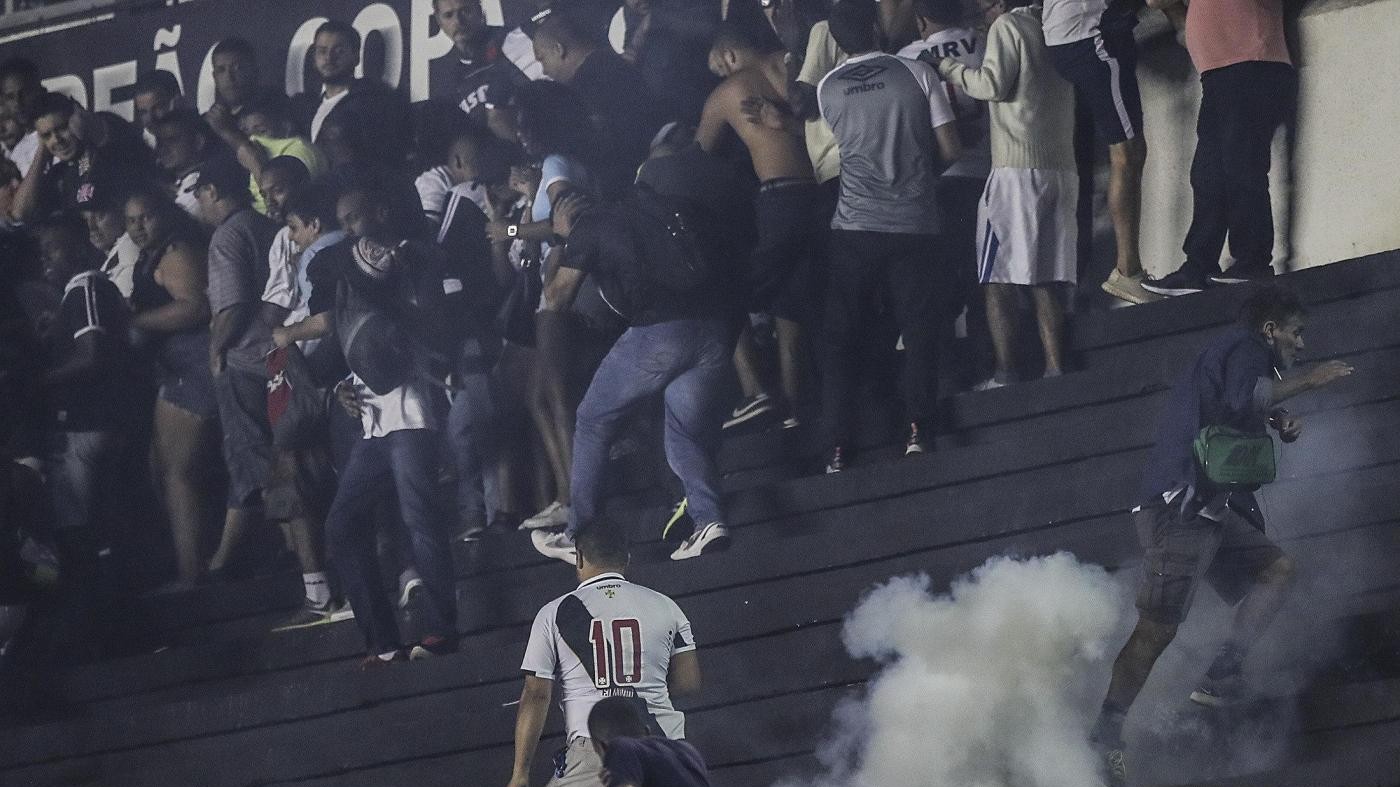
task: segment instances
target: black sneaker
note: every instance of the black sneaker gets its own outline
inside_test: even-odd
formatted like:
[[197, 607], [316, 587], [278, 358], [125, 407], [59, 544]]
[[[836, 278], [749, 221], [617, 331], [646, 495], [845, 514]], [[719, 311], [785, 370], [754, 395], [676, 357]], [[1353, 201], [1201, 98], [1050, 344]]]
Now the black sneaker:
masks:
[[338, 604], [331, 600], [323, 605], [318, 605], [305, 598], [304, 604], [297, 612], [271, 630], [277, 632], [302, 629], [354, 618], [353, 612], [347, 603]]
[[1149, 292], [1165, 296], [1177, 296], [1197, 293], [1203, 291], [1207, 285], [1206, 278], [1184, 267], [1161, 278], [1147, 278], [1142, 283], [1142, 287]]
[[740, 403], [733, 411], [730, 418], [725, 421], [722, 428], [728, 429], [739, 425], [771, 412], [775, 406], [767, 393], [761, 393]]
[[1270, 279], [1276, 274], [1271, 266], [1244, 266], [1237, 264], [1226, 271], [1210, 275], [1208, 279], [1210, 283], [1218, 285], [1229, 285], [1256, 282]]
[[1242, 677], [1237, 674], [1225, 678], [1217, 679], [1205, 678], [1197, 689], [1190, 694], [1189, 699], [1200, 705], [1212, 708], [1223, 708], [1239, 704], [1244, 699], [1245, 687]]
[[910, 423], [904, 454], [906, 456], [918, 455], [925, 453], [929, 448], [921, 436], [918, 423]]
[[832, 474], [844, 471], [844, 464], [843, 451], [842, 447], [838, 446], [831, 450], [825, 468], [825, 474]]

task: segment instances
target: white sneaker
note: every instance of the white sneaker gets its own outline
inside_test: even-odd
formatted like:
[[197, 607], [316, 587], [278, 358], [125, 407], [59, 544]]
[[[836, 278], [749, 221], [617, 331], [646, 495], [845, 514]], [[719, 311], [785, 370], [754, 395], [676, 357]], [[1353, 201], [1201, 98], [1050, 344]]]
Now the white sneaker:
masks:
[[679, 546], [670, 556], [672, 560], [683, 560], [699, 556], [708, 553], [725, 551], [731, 546], [731, 538], [725, 525], [718, 522], [712, 522], [699, 528]]
[[541, 555], [563, 561], [572, 565], [577, 563], [577, 553], [574, 540], [565, 532], [550, 532], [542, 530], [537, 530], [531, 533], [532, 542], [536, 549]]
[[551, 529], [567, 526], [571, 512], [570, 507], [555, 500], [538, 513], [523, 521], [518, 528], [522, 530]]
[[972, 391], [979, 392], [993, 390], [1007, 386], [1007, 383], [997, 380], [993, 377], [982, 381], [976, 384], [972, 387]]

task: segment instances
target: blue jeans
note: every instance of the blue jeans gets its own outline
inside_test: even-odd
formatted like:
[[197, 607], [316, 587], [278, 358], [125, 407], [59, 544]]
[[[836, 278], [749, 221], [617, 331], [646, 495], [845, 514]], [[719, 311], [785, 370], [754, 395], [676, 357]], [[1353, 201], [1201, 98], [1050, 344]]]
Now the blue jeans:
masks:
[[724, 393], [733, 369], [731, 331], [722, 320], [677, 320], [646, 326], [632, 326], [618, 339], [600, 365], [578, 409], [571, 474], [572, 514], [567, 532], [572, 535], [595, 520], [601, 511], [609, 447], [629, 409], [658, 392], [664, 392], [665, 414], [664, 442], [668, 463], [685, 489], [692, 518], [700, 524], [724, 520], [714, 455], [723, 419]]
[[457, 511], [461, 525], [488, 525], [491, 518], [500, 508], [497, 462], [500, 440], [498, 425], [499, 415], [488, 373], [460, 375], [458, 387], [454, 389], [447, 421], [447, 433], [456, 467], [457, 479]]
[[123, 448], [123, 435], [114, 431], [57, 431], [50, 438], [48, 481], [58, 528], [96, 528], [110, 524], [111, 494], [117, 490], [106, 480], [121, 470], [118, 466]]
[[326, 521], [327, 553], [339, 575], [371, 654], [387, 652], [401, 646], [396, 609], [385, 591], [376, 555], [374, 506], [386, 493], [396, 493], [402, 522], [409, 535], [414, 563], [424, 581], [424, 632], [455, 640], [457, 615], [454, 572], [448, 540], [435, 523], [436, 435], [428, 429], [398, 430], [380, 438], [361, 439], [354, 447], [339, 480], [337, 492]]

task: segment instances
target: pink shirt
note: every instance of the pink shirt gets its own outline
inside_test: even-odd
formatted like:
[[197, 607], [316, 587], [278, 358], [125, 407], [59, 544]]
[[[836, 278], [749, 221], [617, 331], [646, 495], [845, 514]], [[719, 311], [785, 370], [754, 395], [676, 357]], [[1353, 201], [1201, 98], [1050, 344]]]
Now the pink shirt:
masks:
[[1282, 0], [1190, 0], [1186, 21], [1186, 46], [1198, 73], [1244, 62], [1254, 61], [1291, 63], [1284, 35]]

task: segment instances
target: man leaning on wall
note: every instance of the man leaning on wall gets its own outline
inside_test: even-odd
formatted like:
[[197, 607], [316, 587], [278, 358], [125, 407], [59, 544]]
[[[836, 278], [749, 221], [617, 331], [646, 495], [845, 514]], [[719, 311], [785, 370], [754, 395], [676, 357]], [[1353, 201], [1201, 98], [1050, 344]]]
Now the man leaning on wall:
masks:
[[[1271, 277], [1274, 230], [1268, 180], [1273, 134], [1293, 111], [1299, 83], [1285, 41], [1282, 0], [1191, 0], [1186, 11], [1185, 45], [1201, 78], [1202, 94], [1197, 127], [1197, 144], [1190, 172], [1193, 201], [1192, 221], [1183, 248], [1187, 259], [1177, 271], [1143, 283], [1145, 289], [1161, 295], [1174, 296], [1198, 292], [1210, 285], [1234, 284]], [[1222, 273], [1218, 264], [1227, 235], [1234, 264]], [[1184, 0], [1147, 0], [1150, 7], [1179, 10]]]

